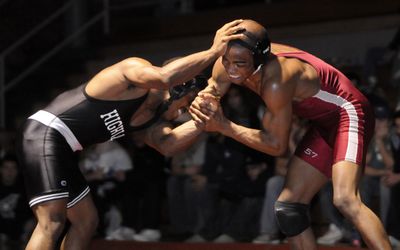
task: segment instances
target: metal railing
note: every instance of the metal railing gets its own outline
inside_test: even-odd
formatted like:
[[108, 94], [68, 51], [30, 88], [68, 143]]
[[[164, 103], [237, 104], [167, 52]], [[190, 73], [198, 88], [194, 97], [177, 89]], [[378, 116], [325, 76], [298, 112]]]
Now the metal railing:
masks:
[[6, 49], [0, 54], [0, 128], [1, 128], [6, 126], [5, 111], [6, 109], [5, 96], [8, 91], [22, 81], [27, 76], [36, 70], [54, 55], [70, 43], [75, 40], [78, 36], [100, 20], [103, 20], [103, 32], [108, 35], [109, 32], [109, 0], [103, 0], [103, 7], [101, 11], [87, 21], [81, 26], [53, 48], [46, 53], [35, 62], [13, 79], [6, 83], [5, 60], [8, 55], [35, 35], [45, 27], [54, 22], [54, 20], [66, 12], [72, 7], [75, 0], [71, 0], [63, 6], [41, 23]]

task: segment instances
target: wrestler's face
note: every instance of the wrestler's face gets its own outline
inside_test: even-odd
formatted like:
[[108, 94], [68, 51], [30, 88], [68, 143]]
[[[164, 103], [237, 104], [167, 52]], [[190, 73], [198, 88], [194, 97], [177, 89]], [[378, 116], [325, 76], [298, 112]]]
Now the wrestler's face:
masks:
[[0, 168], [0, 173], [2, 180], [3, 183], [10, 184], [14, 183], [15, 180], [18, 173], [17, 166], [16, 162], [12, 161], [4, 161], [2, 166]]
[[232, 83], [239, 84], [244, 82], [247, 78], [251, 76], [254, 71], [254, 65], [252, 52], [248, 49], [239, 45], [234, 44], [228, 47], [226, 52], [222, 58], [222, 63], [229, 78]]

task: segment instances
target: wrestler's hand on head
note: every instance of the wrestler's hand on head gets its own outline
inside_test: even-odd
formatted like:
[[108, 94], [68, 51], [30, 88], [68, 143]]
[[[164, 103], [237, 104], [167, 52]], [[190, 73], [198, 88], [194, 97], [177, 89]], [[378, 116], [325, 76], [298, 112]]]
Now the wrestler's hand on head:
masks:
[[240, 19], [239, 19], [234, 21], [227, 23], [219, 29], [218, 29], [214, 38], [214, 41], [212, 46], [211, 49], [213, 49], [221, 56], [226, 52], [228, 42], [232, 40], [243, 38], [244, 34], [235, 34], [238, 30], [243, 30], [243, 27], [240, 26], [240, 23], [244, 20]]

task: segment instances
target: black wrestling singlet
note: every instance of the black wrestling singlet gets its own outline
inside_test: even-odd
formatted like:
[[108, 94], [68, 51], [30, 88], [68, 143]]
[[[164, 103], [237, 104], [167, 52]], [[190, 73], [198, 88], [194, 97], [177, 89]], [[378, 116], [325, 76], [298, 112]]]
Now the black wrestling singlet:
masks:
[[84, 90], [85, 84], [63, 93], [56, 98], [45, 108], [32, 115], [29, 119], [33, 119], [38, 121], [59, 131], [66, 139], [74, 151], [80, 150], [85, 146], [110, 140], [114, 140], [123, 137], [131, 128], [129, 125], [131, 117], [145, 100], [147, 95], [137, 99], [118, 101], [114, 101], [98, 100], [87, 95]]
[[129, 126], [131, 117], [145, 100], [147, 95], [136, 99], [119, 101], [112, 101], [98, 100], [88, 96], [84, 91], [85, 84], [74, 89], [64, 92], [57, 97], [45, 108], [30, 116], [24, 125], [18, 149], [20, 162], [29, 201], [31, 207], [44, 202], [48, 202], [59, 199], [67, 199], [67, 208], [71, 208], [86, 196], [90, 191], [85, 179], [79, 169], [77, 152], [89, 145], [123, 137], [130, 131], [136, 129]]

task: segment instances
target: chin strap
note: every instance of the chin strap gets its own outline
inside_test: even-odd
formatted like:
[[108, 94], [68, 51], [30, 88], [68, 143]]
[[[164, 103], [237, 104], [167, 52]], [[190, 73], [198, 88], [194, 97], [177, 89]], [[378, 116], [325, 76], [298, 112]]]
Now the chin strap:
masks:
[[252, 75], [254, 75], [260, 71], [263, 65], [264, 64], [260, 64], [253, 72]]

